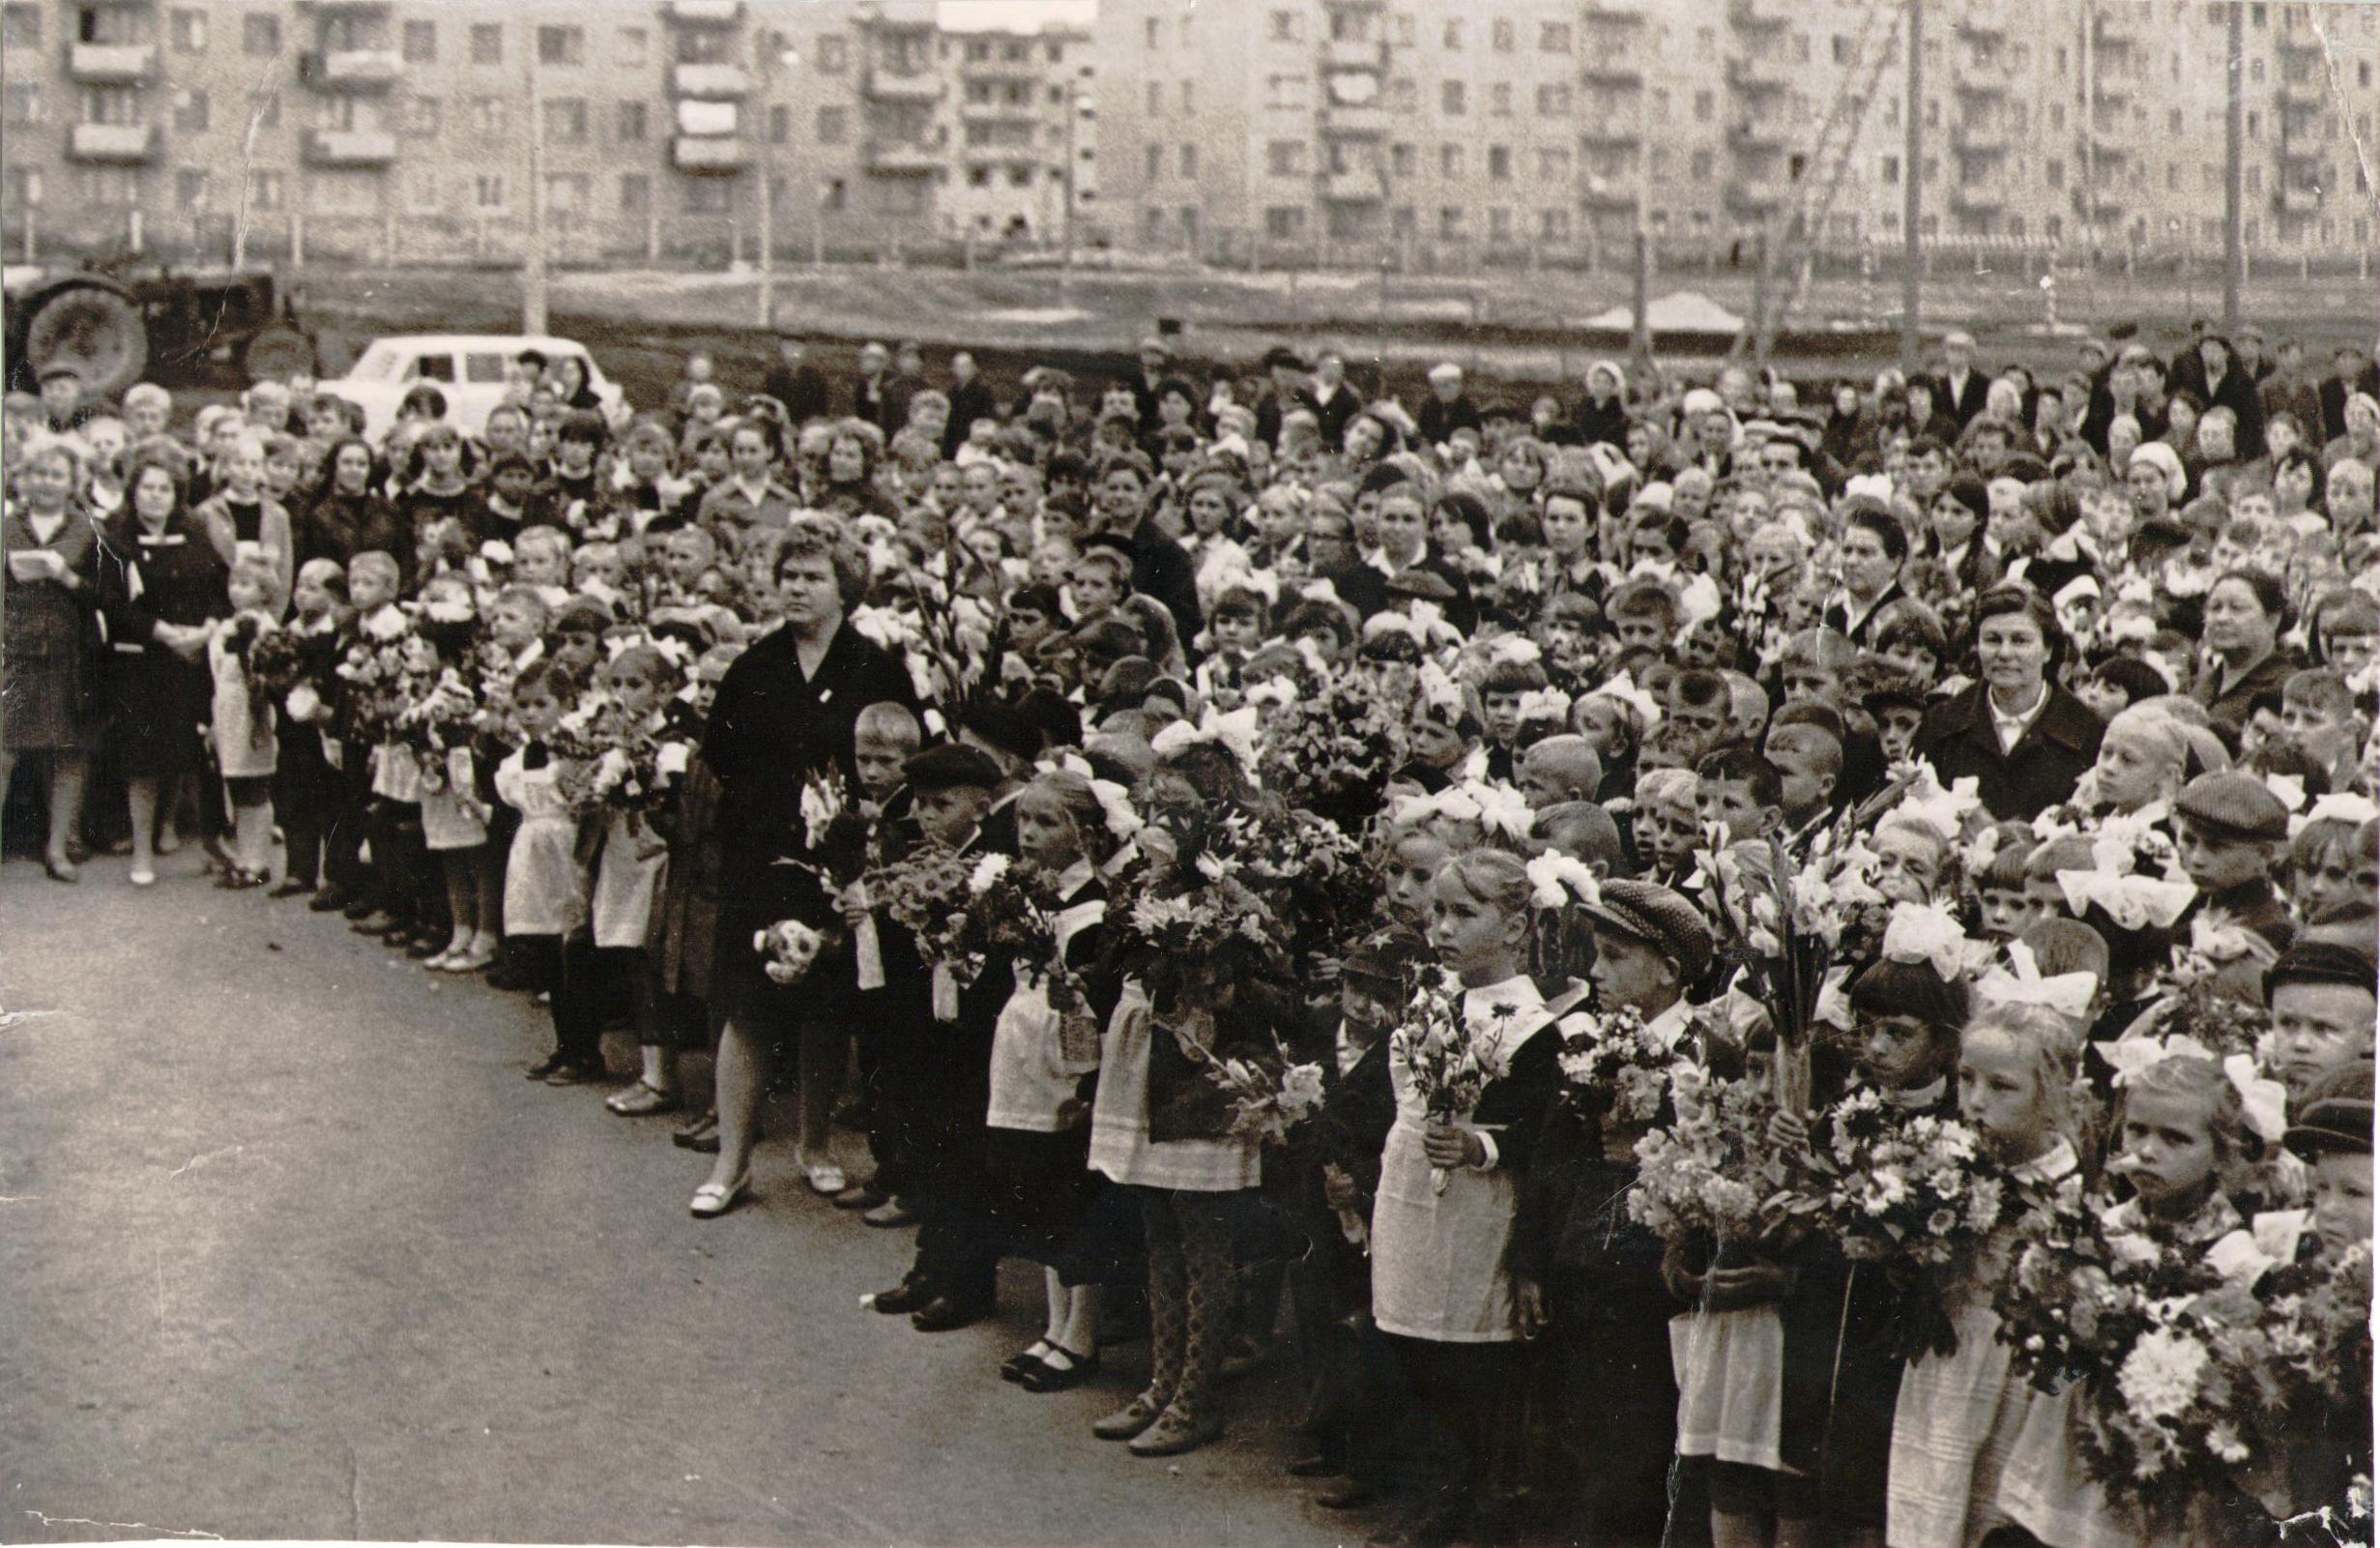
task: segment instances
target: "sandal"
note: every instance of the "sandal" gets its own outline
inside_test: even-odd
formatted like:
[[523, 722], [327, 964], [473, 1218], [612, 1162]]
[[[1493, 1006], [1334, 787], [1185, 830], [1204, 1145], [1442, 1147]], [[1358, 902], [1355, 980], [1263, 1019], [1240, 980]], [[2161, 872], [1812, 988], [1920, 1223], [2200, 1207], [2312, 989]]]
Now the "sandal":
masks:
[[689, 1212], [697, 1218], [714, 1218], [727, 1212], [740, 1200], [748, 1185], [748, 1173], [728, 1183], [706, 1183], [696, 1189], [689, 1203]]
[[999, 1369], [1001, 1380], [1013, 1383], [1022, 1383], [1031, 1371], [1041, 1368], [1046, 1356], [1058, 1347], [1048, 1339], [1037, 1339], [1030, 1346], [1002, 1362]]
[[676, 1094], [663, 1091], [641, 1079], [634, 1085], [607, 1099], [605, 1105], [612, 1112], [621, 1116], [646, 1116], [675, 1110], [679, 1099]]
[[1044, 1393], [1066, 1390], [1097, 1375], [1101, 1363], [1096, 1350], [1086, 1356], [1079, 1356], [1059, 1345], [1052, 1345], [1048, 1355], [1033, 1368], [1026, 1371], [1018, 1379], [1018, 1384], [1030, 1392]]

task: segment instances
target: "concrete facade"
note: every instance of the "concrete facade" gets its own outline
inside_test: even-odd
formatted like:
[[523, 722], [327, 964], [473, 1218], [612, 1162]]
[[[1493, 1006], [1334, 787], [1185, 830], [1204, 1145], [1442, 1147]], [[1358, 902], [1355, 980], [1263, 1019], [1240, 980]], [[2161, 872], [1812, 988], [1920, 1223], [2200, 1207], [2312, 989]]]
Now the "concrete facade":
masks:
[[1070, 144], [1079, 215], [1095, 200], [1095, 110], [1083, 90], [1090, 40], [1077, 28], [1003, 33], [946, 28], [928, 0], [9, 0], [1, 9], [0, 198], [11, 258], [21, 256], [30, 221], [37, 250], [106, 250], [133, 241], [159, 253], [221, 261], [246, 230], [247, 252], [405, 260], [516, 256], [538, 188], [562, 261], [715, 260], [754, 255], [764, 223], [783, 255], [963, 241], [1055, 244], [1064, 223]]

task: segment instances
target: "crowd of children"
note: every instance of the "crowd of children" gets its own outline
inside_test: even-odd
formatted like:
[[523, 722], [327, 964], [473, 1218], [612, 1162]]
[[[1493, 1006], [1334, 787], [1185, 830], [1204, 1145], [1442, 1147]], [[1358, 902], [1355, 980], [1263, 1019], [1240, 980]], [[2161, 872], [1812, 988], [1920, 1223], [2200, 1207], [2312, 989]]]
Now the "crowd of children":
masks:
[[[705, 360], [663, 411], [601, 413], [535, 356], [470, 434], [425, 387], [383, 440], [313, 382], [267, 383], [183, 424], [155, 385], [93, 406], [68, 369], [9, 399], [4, 760], [46, 771], [45, 869], [63, 883], [112, 845], [142, 889], [185, 840], [207, 845], [218, 887], [260, 889], [551, 1008], [546, 1084], [613, 1083], [603, 1035], [630, 1032], [638, 1066], [604, 1104], [624, 1119], [680, 1112], [679, 1144], [714, 1157], [689, 1208], [713, 1219], [744, 1197], [770, 1084], [796, 1088], [795, 1158], [808, 1187], [875, 1227], [916, 1230], [913, 1270], [867, 1303], [931, 1333], [992, 1316], [1003, 1259], [1041, 1268], [1040, 1330], [996, 1373], [1031, 1394], [1107, 1384], [1100, 1340], [1148, 1335], [1149, 1376], [1088, 1428], [1145, 1456], [1180, 1454], [1224, 1432], [1238, 1371], [1278, 1340], [1301, 1375], [1296, 1475], [1328, 1509], [1402, 1505], [1405, 1539], [1942, 1547], [2345, 1541], [2369, 1529], [2371, 1139], [2380, 815], [2373, 799], [2380, 403], [2346, 379], [2335, 427], [2256, 403], [2257, 353], [2211, 334], [2162, 361], [2135, 339], [2091, 341], [2071, 376], [1980, 378], [1956, 334], [1942, 377], [1843, 385], [1812, 415], [1790, 383], [1730, 368], [1703, 387], [1600, 363], [1581, 402], [1484, 414], [1449, 365], [1415, 414], [1287, 349], [1196, 386], [1158, 339], [1113, 383], [1034, 370], [1015, 404], [952, 424], [952, 392], [863, 382], [848, 415], [795, 423], [767, 395], [731, 407]], [[849, 1176], [828, 1142], [838, 1119], [864, 1124], [870, 1167]]]

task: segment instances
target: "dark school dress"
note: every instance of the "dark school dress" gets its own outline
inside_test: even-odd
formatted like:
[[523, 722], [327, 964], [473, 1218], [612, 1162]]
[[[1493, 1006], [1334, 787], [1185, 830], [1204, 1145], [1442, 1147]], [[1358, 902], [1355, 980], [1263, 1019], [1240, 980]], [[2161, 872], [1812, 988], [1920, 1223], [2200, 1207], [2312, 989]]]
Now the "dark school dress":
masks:
[[43, 550], [58, 556], [66, 578], [18, 581], [13, 570], [0, 576], [0, 745], [12, 752], [83, 752], [97, 742], [101, 722], [97, 677], [102, 646], [98, 628], [99, 534], [85, 515], [70, 506], [46, 542], [40, 540], [23, 511], [12, 510], [0, 520], [0, 544], [10, 556]]

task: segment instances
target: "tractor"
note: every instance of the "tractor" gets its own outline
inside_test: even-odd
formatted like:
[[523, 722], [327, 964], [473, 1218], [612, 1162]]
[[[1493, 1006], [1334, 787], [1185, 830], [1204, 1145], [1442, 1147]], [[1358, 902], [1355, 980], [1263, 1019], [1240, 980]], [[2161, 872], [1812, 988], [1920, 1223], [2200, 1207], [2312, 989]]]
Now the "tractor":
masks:
[[167, 266], [138, 272], [122, 262], [78, 268], [9, 267], [0, 271], [0, 292], [5, 294], [5, 343], [9, 389], [31, 389], [42, 366], [60, 360], [77, 365], [92, 398], [112, 398], [139, 380], [183, 383], [209, 377], [226, 366], [237, 368], [241, 384], [314, 371], [316, 363], [315, 338], [298, 322], [292, 299], [271, 272], [177, 271]]

